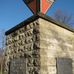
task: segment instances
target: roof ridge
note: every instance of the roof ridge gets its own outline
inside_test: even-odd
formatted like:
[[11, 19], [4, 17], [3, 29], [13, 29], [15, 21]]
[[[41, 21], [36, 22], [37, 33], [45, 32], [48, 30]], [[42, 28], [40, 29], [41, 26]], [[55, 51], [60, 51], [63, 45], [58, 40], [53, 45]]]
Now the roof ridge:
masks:
[[[51, 22], [59, 26], [68, 30], [72, 32], [74, 32], [74, 29], [70, 28], [70, 27], [63, 24], [62, 26], [62, 23], [56, 21], [49, 16], [46, 15], [41, 13], [36, 13], [38, 14], [35, 14], [30, 17], [19, 24], [17, 25], [5, 32], [5, 35], [7, 35], [20, 28], [24, 26], [25, 25], [29, 24], [29, 23], [34, 21], [39, 18], [41, 18]], [[24, 24], [23, 25], [23, 23], [24, 23]]]

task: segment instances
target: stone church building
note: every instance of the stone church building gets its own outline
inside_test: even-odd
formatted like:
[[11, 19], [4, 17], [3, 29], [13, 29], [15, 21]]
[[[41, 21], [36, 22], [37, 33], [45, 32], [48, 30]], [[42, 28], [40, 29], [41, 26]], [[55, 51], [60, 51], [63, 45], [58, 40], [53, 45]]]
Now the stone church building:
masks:
[[[74, 74], [74, 31], [65, 26], [62, 25], [56, 22], [49, 17], [42, 14], [36, 14], [38, 15], [34, 15], [25, 21], [14, 27], [6, 32], [6, 55], [5, 53], [6, 59], [6, 71], [7, 73], [5, 74]], [[63, 73], [58, 73], [61, 71]]]
[[5, 33], [6, 35], [6, 44], [5, 61], [5, 74], [74, 74], [74, 30], [73, 30], [66, 26], [61, 24], [61, 23], [55, 21], [51, 18], [50, 17], [45, 15], [46, 14], [38, 13], [36, 14], [35, 14], [26, 20], [17, 25], [9, 30]]

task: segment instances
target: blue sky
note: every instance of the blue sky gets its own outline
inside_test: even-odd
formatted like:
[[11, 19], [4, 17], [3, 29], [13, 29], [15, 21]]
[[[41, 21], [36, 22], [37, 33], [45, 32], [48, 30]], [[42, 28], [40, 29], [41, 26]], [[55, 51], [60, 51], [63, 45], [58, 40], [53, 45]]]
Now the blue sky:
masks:
[[[7, 30], [11, 28], [19, 23], [23, 21], [32, 15], [31, 11], [30, 11], [26, 5], [24, 4], [22, 0], [0, 0], [0, 30], [3, 29]], [[72, 15], [74, 18], [74, 0], [56, 0], [54, 4], [52, 6], [50, 10], [49, 8], [49, 11], [47, 13], [48, 16], [52, 16], [55, 11], [55, 10], [60, 9], [65, 12], [67, 12], [67, 13]]]
[[22, 0], [0, 0], [0, 29], [2, 29], [9, 30], [7, 29], [11, 28], [21, 22], [27, 18], [32, 15], [32, 14], [25, 4], [24, 4]]
[[[5, 31], [13, 27], [26, 19], [32, 15], [31, 11], [30, 11], [26, 5], [24, 4], [23, 0], [0, 0], [0, 30], [5, 30]], [[60, 9], [66, 13], [67, 13], [71, 15], [72, 15], [73, 19], [74, 17], [74, 0], [56, 0], [52, 6], [48, 11], [46, 14], [49, 16], [52, 16], [54, 12], [58, 9]], [[0, 34], [1, 36], [1, 31]], [[73, 24], [72, 26], [74, 26]]]

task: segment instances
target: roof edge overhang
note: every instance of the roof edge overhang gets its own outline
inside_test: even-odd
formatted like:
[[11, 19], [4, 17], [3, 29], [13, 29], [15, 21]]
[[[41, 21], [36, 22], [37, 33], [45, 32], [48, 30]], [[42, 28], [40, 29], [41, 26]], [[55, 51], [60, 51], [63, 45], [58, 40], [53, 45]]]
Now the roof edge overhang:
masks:
[[38, 14], [35, 14], [27, 19], [27, 20], [24, 21], [12, 28], [5, 32], [5, 35], [8, 35], [13, 32], [19, 29], [20, 28], [21, 28], [26, 25], [38, 19], [39, 18], [41, 18], [55, 24], [56, 25], [68, 30], [74, 33], [74, 29], [70, 28], [70, 27], [63, 24], [62, 26], [62, 23], [57, 22], [50, 17], [41, 13], [36, 13]]

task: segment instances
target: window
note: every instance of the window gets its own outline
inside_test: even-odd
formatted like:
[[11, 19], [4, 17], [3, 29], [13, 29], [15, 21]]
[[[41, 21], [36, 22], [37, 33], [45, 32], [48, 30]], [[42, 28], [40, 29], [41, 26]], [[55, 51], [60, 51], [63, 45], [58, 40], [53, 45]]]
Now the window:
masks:
[[57, 58], [57, 74], [72, 74], [72, 60], [69, 58]]
[[9, 74], [26, 74], [26, 63], [25, 58], [20, 58], [16, 59], [16, 58], [12, 60], [11, 61], [9, 65]]

